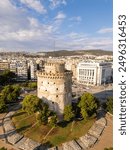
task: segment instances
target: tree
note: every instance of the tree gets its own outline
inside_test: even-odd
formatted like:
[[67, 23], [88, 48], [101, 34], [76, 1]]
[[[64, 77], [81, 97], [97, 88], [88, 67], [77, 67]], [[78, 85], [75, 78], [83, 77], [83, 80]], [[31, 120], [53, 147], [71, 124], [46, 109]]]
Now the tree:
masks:
[[41, 110], [42, 106], [42, 100], [37, 97], [38, 96], [31, 95], [27, 95], [23, 100], [22, 105], [22, 109], [29, 114], [35, 113], [36, 112], [40, 110]]
[[1, 93], [2, 97], [6, 104], [7, 103], [8, 103], [16, 101], [18, 96], [20, 95], [20, 87], [18, 86], [14, 86], [8, 85], [6, 86], [5, 86]]
[[42, 124], [46, 125], [48, 122], [48, 117], [45, 112], [46, 111], [38, 111], [40, 112], [36, 112], [38, 113], [36, 117], [36, 120], [41, 124]]
[[75, 117], [74, 113], [72, 109], [72, 106], [70, 105], [66, 105], [64, 109], [64, 120], [66, 121], [70, 121], [71, 119]]
[[97, 99], [91, 94], [89, 93], [85, 93], [81, 96], [81, 100], [79, 102], [78, 106], [79, 106], [81, 110], [81, 114], [84, 119], [88, 119], [86, 118], [94, 114], [96, 111], [98, 107], [98, 104]]
[[14, 73], [9, 70], [3, 70], [5, 71], [1, 74], [0, 75], [0, 84], [3, 84], [1, 85], [7, 84], [13, 81], [13, 80], [16, 76], [15, 73]]
[[106, 106], [106, 110], [110, 112], [112, 115], [113, 113], [113, 98], [112, 97], [108, 97], [107, 99]]
[[7, 108], [7, 107], [4, 101], [0, 95], [0, 113], [6, 112]]
[[57, 122], [57, 118], [56, 114], [52, 116], [49, 118], [49, 125], [52, 127], [56, 127]]
[[12, 96], [10, 95], [13, 91], [13, 89], [11, 85], [6, 85], [8, 86], [5, 86], [1, 93], [2, 95], [3, 100], [7, 103], [11, 101], [12, 100]]
[[14, 98], [12, 93], [9, 93], [7, 96], [7, 100], [9, 103], [14, 101], [14, 99], [12, 98]]
[[47, 104], [45, 103], [44, 102], [41, 108], [38, 112], [37, 118], [36, 116], [38, 122], [40, 123], [47, 124], [48, 122], [48, 118], [50, 114], [49, 108]]
[[28, 87], [34, 89], [38, 88], [37, 87], [37, 82], [30, 82], [32, 83], [28, 83]]

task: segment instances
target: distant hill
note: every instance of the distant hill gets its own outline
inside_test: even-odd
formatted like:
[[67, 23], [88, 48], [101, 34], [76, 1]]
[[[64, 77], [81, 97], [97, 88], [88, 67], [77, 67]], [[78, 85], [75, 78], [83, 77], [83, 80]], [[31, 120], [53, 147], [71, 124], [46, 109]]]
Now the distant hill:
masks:
[[40, 53], [44, 53], [46, 55], [42, 57], [46, 57], [50, 56], [55, 57], [67, 56], [82, 55], [86, 55], [84, 54], [88, 55], [86, 54], [91, 55], [95, 55], [99, 56], [106, 55], [113, 55], [113, 52], [112, 51], [98, 50], [94, 49], [96, 50], [72, 50], [74, 51], [66, 50], [51, 51], [47, 52], [43, 51], [35, 53], [27, 52], [0, 52], [1, 57], [2, 56], [4, 55], [17, 56], [33, 57], [39, 56]]
[[45, 52], [47, 56], [59, 57], [60, 56], [66, 56], [79, 55], [83, 55], [87, 54], [100, 56], [105, 55], [113, 55], [113, 52], [112, 51], [98, 50], [80, 50], [70, 51], [64, 50], [61, 50], [57, 51]]

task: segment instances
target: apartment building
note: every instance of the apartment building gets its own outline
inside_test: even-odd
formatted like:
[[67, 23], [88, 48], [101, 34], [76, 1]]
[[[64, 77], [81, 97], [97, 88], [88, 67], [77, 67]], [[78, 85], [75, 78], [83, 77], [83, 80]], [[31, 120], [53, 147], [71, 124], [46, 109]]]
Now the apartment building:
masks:
[[28, 69], [27, 62], [25, 61], [20, 61], [22, 62], [18, 62], [17, 65], [17, 76], [19, 80], [27, 80], [28, 78]]
[[9, 62], [0, 61], [0, 69], [1, 71], [6, 70], [8, 70], [10, 68], [9, 63]]

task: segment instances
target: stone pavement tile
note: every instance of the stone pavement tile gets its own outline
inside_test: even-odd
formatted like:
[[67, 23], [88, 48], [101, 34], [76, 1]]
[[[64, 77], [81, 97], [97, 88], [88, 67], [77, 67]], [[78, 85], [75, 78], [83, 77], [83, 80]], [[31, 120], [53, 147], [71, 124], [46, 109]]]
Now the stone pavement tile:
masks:
[[82, 148], [73, 140], [66, 143], [71, 146], [74, 150], [81, 150]]
[[82, 147], [82, 149], [86, 150], [87, 148], [83, 142], [79, 139], [76, 140], [78, 144]]
[[96, 123], [101, 125], [102, 126], [106, 126], [107, 121], [106, 120], [104, 117], [99, 119], [96, 121]]
[[97, 139], [97, 138], [87, 134], [86, 135], [79, 138], [83, 143], [84, 144], [86, 148], [88, 148], [92, 146], [96, 143]]
[[39, 148], [41, 144], [32, 140], [28, 138], [24, 138], [26, 137], [23, 138], [18, 142], [14, 145], [17, 145], [15, 146], [23, 150], [37, 150], [38, 148], [38, 146]]
[[96, 123], [94, 123], [94, 125], [89, 129], [88, 133], [97, 138], [99, 138], [102, 132], [103, 132], [104, 126], [102, 126]]
[[7, 137], [8, 142], [14, 145], [15, 144], [23, 138], [23, 135], [19, 134], [17, 132], [13, 134], [8, 136]]
[[67, 142], [62, 144], [63, 150], [74, 150], [76, 149], [72, 148]]
[[6, 133], [10, 131], [11, 131], [15, 130], [15, 126], [13, 125], [12, 121], [6, 121], [5, 123], [4, 121], [3, 127], [4, 125], [5, 133]]

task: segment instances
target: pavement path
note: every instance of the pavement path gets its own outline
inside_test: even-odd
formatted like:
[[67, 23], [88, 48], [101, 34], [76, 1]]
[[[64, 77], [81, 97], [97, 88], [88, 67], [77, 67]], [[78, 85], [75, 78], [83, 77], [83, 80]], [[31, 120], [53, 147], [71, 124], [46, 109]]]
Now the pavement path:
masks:
[[15, 148], [15, 147], [8, 143], [6, 143], [6, 140], [5, 135], [3, 129], [3, 119], [6, 114], [5, 113], [1, 113], [3, 114], [0, 114], [0, 148], [4, 147], [8, 149], [6, 150], [19, 150]]
[[90, 150], [104, 150], [104, 148], [108, 148], [113, 147], [113, 120], [111, 116], [110, 115], [106, 115], [107, 123], [107, 125], [104, 130], [102, 134], [99, 139], [99, 141], [95, 144], [93, 148], [90, 148]]

